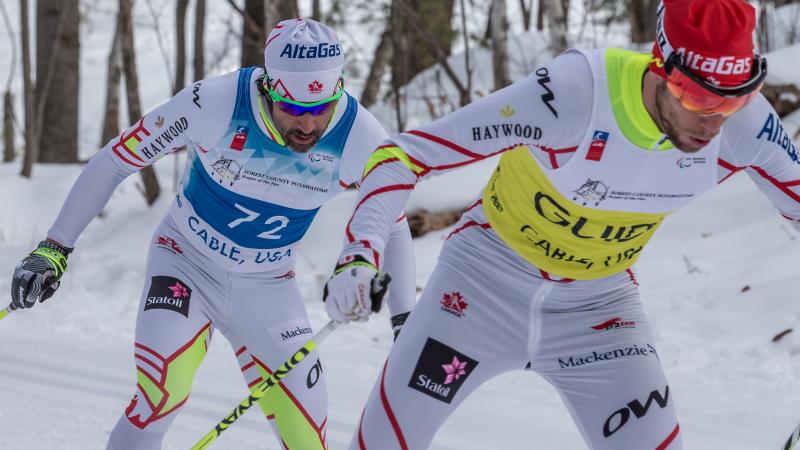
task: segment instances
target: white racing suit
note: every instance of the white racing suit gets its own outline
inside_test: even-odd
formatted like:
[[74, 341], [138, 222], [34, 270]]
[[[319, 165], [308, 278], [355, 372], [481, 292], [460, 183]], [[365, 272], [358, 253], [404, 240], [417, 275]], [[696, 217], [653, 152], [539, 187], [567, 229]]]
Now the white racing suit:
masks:
[[[128, 176], [173, 151], [186, 146], [188, 154], [185, 176], [169, 212], [152, 237], [136, 327], [135, 357], [137, 378], [134, 397], [110, 435], [109, 449], [158, 449], [166, 430], [188, 399], [194, 375], [216, 329], [231, 342], [248, 386], [252, 387], [283, 363], [313, 334], [294, 278], [296, 247], [323, 203], [357, 181], [371, 150], [387, 136], [376, 120], [348, 94], [342, 97], [321, 140], [306, 153], [295, 152], [285, 146], [255, 85], [262, 69], [247, 68], [216, 78], [199, 81], [149, 113], [98, 152], [76, 182], [48, 236], [71, 248], [89, 221], [100, 211], [117, 185]], [[294, 449], [326, 449], [327, 398], [322, 364], [314, 351], [259, 402], [283, 447]], [[406, 220], [400, 218], [393, 227], [398, 249], [377, 263], [394, 277], [387, 303], [392, 314], [409, 312], [415, 300], [413, 252]]]
[[[509, 370], [535, 370], [558, 390], [589, 448], [603, 450], [676, 450], [683, 447], [675, 400], [660, 364], [660, 354], [639, 300], [637, 285], [631, 268], [644, 246], [666, 216], [736, 172], [744, 169], [788, 221], [800, 229], [800, 166], [797, 149], [766, 100], [761, 96], [729, 118], [709, 145], [692, 154], [675, 150], [650, 117], [643, 104], [641, 82], [651, 57], [615, 49], [566, 52], [525, 79], [423, 127], [401, 133], [380, 146], [369, 160], [342, 256], [360, 255], [366, 258], [383, 247], [393, 222], [418, 180], [501, 153], [500, 163], [477, 202], [465, 213], [446, 242], [430, 280], [392, 350], [370, 396], [350, 448], [374, 450], [426, 449], [443, 422], [474, 389], [494, 376]], [[485, 448], [492, 448], [492, 436], [485, 436]]]
[[[680, 437], [674, 404], [638, 294], [637, 283], [630, 269], [599, 280], [565, 282], [539, 271], [508, 248], [490, 228], [466, 225], [471, 221], [482, 225], [487, 222], [480, 203], [467, 212], [455, 228], [467, 227], [448, 238], [428, 284], [404, 327], [366, 407], [351, 449], [427, 449], [436, 431], [467, 396], [487, 380], [510, 370], [533, 370], [547, 379], [558, 391], [592, 449], [654, 449], [679, 448]], [[486, 435], [485, 447], [492, 448], [492, 437]]]

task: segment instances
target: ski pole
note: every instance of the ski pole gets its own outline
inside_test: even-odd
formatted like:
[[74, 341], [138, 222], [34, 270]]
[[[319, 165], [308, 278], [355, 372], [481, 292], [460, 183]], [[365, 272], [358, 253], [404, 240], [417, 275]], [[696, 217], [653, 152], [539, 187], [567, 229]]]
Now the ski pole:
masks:
[[0, 320], [1, 320], [15, 310], [18, 309], [14, 304], [9, 304], [6, 308], [1, 311], [0, 312]]
[[800, 449], [797, 445], [800, 440], [800, 425], [798, 425], [791, 434], [789, 438], [784, 446], [781, 450], [795, 450]]
[[[334, 321], [330, 321], [321, 329], [265, 380], [254, 387], [248, 396], [210, 431], [193, 446], [191, 450], [200, 450], [205, 449], [262, 397], [268, 390], [276, 385], [299, 363], [340, 325]], [[383, 297], [386, 292], [391, 278], [388, 274], [380, 273], [372, 280], [371, 297], [372, 304], [371, 310], [376, 313], [380, 310]]]

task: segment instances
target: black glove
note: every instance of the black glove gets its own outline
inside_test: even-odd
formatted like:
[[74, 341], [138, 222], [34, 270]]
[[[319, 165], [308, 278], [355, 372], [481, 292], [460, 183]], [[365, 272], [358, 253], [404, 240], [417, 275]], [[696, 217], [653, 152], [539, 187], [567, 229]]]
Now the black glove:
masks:
[[22, 260], [15, 268], [11, 285], [12, 309], [33, 307], [37, 302], [41, 302], [51, 297], [60, 284], [59, 280], [67, 268], [67, 257], [71, 250], [49, 241], [42, 241], [37, 248]]
[[392, 316], [390, 320], [391, 320], [391, 324], [394, 334], [394, 340], [396, 340], [400, 332], [402, 327], [409, 316], [410, 312], [406, 312]]

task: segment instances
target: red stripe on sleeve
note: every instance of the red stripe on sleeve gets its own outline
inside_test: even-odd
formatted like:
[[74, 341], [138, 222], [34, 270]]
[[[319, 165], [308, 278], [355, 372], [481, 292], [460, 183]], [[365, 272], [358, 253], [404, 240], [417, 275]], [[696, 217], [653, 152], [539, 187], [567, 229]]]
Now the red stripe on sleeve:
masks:
[[435, 142], [441, 145], [451, 149], [466, 156], [468, 156], [474, 159], [481, 159], [485, 156], [471, 151], [450, 141], [446, 140], [442, 138], [422, 131], [416, 130], [411, 130], [406, 133], [416, 136]]
[[[758, 166], [753, 166], [737, 167], [721, 159], [718, 159], [718, 164], [724, 168], [733, 172], [739, 171], [747, 168], [751, 169], [757, 173], [763, 178], [771, 183], [778, 189], [785, 193], [789, 197], [797, 202], [800, 202], [800, 194], [797, 193], [788, 188], [793, 187], [800, 186], [800, 180], [793, 180], [782, 182], [771, 176], [762, 168]], [[727, 175], [721, 182], [728, 178], [731, 175]]]
[[353, 214], [348, 222], [346, 229], [346, 234], [350, 243], [354, 242], [355, 238], [351, 232], [350, 226], [354, 217], [358, 210], [363, 204], [367, 200], [373, 196], [388, 192], [402, 190], [411, 190], [414, 188], [414, 184], [405, 184], [401, 185], [390, 185], [382, 187], [371, 192], [364, 197], [358, 204], [354, 210]]
[[363, 180], [377, 168], [382, 165], [387, 164], [393, 162], [399, 162], [400, 160], [399, 158], [395, 157], [391, 157], [381, 161], [373, 166], [367, 173], [366, 172], [362, 178], [362, 180]]
[[138, 169], [141, 169], [145, 167], [145, 166], [137, 164], [129, 160], [121, 153], [119, 151], [115, 146], [114, 148], [112, 148], [113, 151], [118, 157], [120, 159], [124, 162]]

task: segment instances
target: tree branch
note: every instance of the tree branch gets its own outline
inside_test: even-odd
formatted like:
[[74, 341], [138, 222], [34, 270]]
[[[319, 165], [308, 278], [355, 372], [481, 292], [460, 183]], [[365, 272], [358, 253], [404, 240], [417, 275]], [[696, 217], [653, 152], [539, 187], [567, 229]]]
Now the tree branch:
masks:
[[420, 16], [411, 8], [405, 0], [397, 0], [397, 3], [406, 15], [412, 19], [408, 22], [423, 39], [436, 56], [441, 66], [456, 88], [459, 92], [462, 102], [462, 107], [468, 103], [464, 103], [464, 99], [469, 98], [469, 93], [466, 88], [447, 61], [447, 55], [430, 31], [422, 25], [424, 23]]
[[9, 73], [6, 85], [6, 91], [10, 91], [13, 78], [16, 70], [17, 56], [17, 50], [15, 38], [7, 12], [5, 6], [0, 2], [0, 13], [2, 13], [3, 19], [8, 32], [11, 44], [11, 61]]
[[169, 57], [168, 56], [161, 36], [160, 25], [157, 13], [150, 0], [145, 0], [153, 21], [153, 27], [156, 37], [158, 47], [162, 56], [167, 74], [168, 86], [169, 84], [172, 94], [175, 90], [175, 85], [172, 79], [172, 71]]
[[240, 8], [236, 4], [233, 0], [226, 0], [232, 8], [241, 15], [245, 23], [245, 25], [249, 30], [253, 34], [259, 35], [263, 34], [263, 31], [254, 18]]

